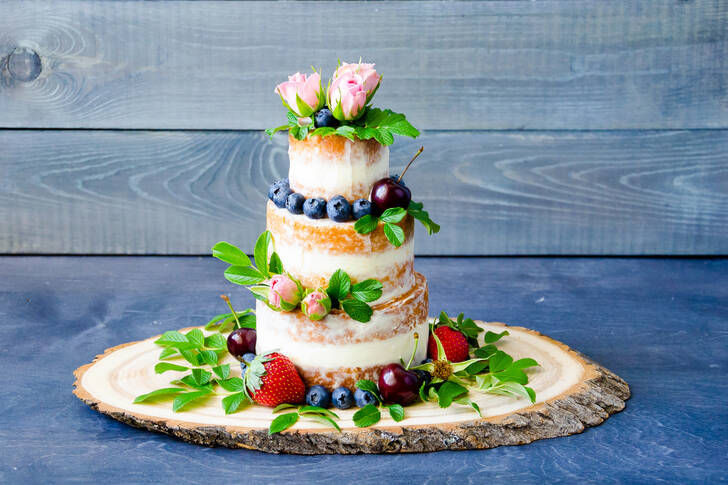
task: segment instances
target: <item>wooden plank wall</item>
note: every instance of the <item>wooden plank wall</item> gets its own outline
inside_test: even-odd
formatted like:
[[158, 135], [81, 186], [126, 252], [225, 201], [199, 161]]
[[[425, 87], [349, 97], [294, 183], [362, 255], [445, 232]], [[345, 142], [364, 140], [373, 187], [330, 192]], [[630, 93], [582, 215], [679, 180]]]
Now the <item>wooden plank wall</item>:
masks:
[[286, 138], [266, 139], [259, 130], [280, 123], [284, 114], [272, 87], [291, 72], [315, 64], [329, 74], [338, 58], [374, 60], [385, 77], [375, 103], [404, 112], [424, 133], [419, 141], [399, 140], [392, 149], [392, 167], [400, 167], [421, 142], [427, 153], [408, 177], [416, 198], [425, 201], [444, 232], [433, 238], [418, 234], [418, 254], [728, 254], [728, 3], [720, 0], [685, 2], [646, 1], [380, 2], [150, 2], [98, 1], [7, 1], [0, 4], [0, 253], [206, 254], [214, 241], [228, 239], [249, 248], [264, 224], [265, 185], [286, 172]]

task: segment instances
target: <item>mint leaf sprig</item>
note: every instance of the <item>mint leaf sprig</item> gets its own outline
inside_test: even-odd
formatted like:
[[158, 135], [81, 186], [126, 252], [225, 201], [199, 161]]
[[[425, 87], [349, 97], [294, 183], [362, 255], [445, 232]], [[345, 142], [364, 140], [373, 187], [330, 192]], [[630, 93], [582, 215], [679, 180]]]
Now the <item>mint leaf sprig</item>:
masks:
[[403, 406], [399, 404], [385, 404], [383, 401], [377, 385], [373, 381], [367, 380], [360, 380], [356, 383], [356, 387], [362, 390], [372, 392], [378, 404], [369, 404], [363, 407], [356, 412], [353, 417], [354, 423], [357, 427], [368, 427], [378, 423], [381, 419], [381, 408], [387, 408], [391, 418], [396, 422], [402, 421], [405, 417], [405, 412]]
[[341, 269], [337, 269], [330, 278], [327, 286], [326, 291], [331, 301], [331, 308], [336, 310], [340, 308], [353, 319], [360, 322], [365, 323], [369, 322], [374, 311], [368, 303], [381, 298], [383, 285], [380, 281], [373, 279], [369, 279], [353, 284], [349, 275]]
[[[157, 375], [170, 371], [189, 373], [169, 383], [176, 387], [166, 387], [135, 397], [134, 403], [149, 403], [173, 397], [172, 408], [173, 412], [179, 412], [194, 403], [201, 403], [216, 395], [223, 395], [222, 406], [225, 414], [234, 413], [252, 402], [244, 392], [242, 378], [231, 376], [230, 364], [220, 363], [228, 353], [225, 338], [217, 332], [206, 337], [202, 331], [196, 328], [184, 334], [178, 331], [167, 331], [154, 342], [163, 349], [158, 362], [153, 369]], [[185, 360], [177, 363], [169, 362], [170, 358], [181, 358]]]
[[387, 146], [394, 142], [394, 135], [416, 138], [420, 133], [406, 118], [404, 114], [394, 112], [388, 109], [383, 109], [368, 107], [364, 116], [354, 121], [343, 122], [338, 128], [328, 127], [315, 128], [310, 118], [299, 118], [289, 110], [287, 114], [287, 124], [264, 130], [271, 138], [277, 131], [288, 130], [291, 135], [298, 140], [303, 140], [309, 136], [319, 136], [324, 137], [334, 135], [340, 135], [353, 141], [357, 139], [363, 140], [374, 139], [381, 144]]
[[384, 223], [383, 230], [386, 237], [390, 243], [396, 247], [400, 247], [405, 242], [405, 237], [404, 230], [398, 224], [408, 214], [420, 222], [426, 229], [429, 235], [440, 232], [440, 226], [431, 220], [428, 212], [423, 210], [423, 204], [418, 202], [410, 201], [408, 208], [406, 209], [399, 207], [390, 208], [384, 211], [379, 217], [372, 215], [366, 215], [357, 220], [354, 226], [355, 231], [360, 234], [368, 234], [376, 230], [380, 222]]
[[291, 427], [302, 418], [308, 419], [323, 424], [331, 426], [339, 432], [341, 432], [341, 428], [336, 421], [340, 419], [338, 415], [331, 411], [323, 407], [307, 405], [296, 405], [284, 403], [275, 407], [272, 412], [277, 413], [284, 410], [296, 410], [278, 416], [270, 423], [268, 434], [270, 435], [281, 432]]

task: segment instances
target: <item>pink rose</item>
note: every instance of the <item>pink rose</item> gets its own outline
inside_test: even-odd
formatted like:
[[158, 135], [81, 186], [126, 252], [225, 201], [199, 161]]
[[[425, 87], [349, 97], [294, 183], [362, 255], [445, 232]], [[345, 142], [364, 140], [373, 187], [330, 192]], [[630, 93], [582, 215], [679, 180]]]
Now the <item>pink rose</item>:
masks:
[[336, 70], [327, 94], [328, 105], [336, 119], [341, 121], [355, 120], [364, 113], [364, 108], [374, 95], [380, 84], [381, 77], [373, 68], [374, 64], [350, 64], [344, 63]]
[[310, 320], [314, 321], [323, 319], [331, 310], [331, 301], [326, 292], [321, 289], [318, 289], [308, 294], [302, 301], [301, 306], [302, 311]]
[[289, 80], [280, 84], [275, 88], [275, 92], [280, 96], [284, 105], [299, 117], [306, 117], [310, 116], [324, 106], [325, 98], [324, 91], [321, 85], [320, 75], [316, 73], [308, 76], [300, 73], [296, 73], [288, 78]]
[[269, 281], [270, 288], [268, 298], [268, 302], [270, 306], [277, 310], [290, 311], [296, 308], [301, 299], [301, 289], [298, 283], [288, 276], [282, 274], [278, 275], [274, 275]]

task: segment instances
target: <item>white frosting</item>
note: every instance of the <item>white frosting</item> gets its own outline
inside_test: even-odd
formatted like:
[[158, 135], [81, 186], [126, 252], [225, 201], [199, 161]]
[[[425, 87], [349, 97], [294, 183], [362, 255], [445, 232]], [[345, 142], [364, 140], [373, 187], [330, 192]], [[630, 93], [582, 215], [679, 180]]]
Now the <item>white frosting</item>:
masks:
[[[368, 367], [396, 362], [401, 358], [407, 361], [412, 353], [414, 342], [413, 333], [417, 332], [420, 338], [414, 361], [419, 363], [426, 358], [427, 348], [428, 323], [426, 320], [418, 324], [411, 330], [388, 338], [349, 343], [325, 343], [294, 340], [286, 330], [286, 325], [278, 325], [288, 321], [285, 316], [271, 310], [258, 301], [256, 306], [257, 322], [257, 353], [264, 352], [275, 349], [290, 358], [295, 365], [303, 367], [315, 367], [325, 369], [334, 369], [344, 367]], [[392, 315], [375, 315], [368, 324], [349, 321], [351, 325], [355, 325], [361, 328], [362, 332], [372, 332], [370, 326], [377, 327], [391, 325]], [[330, 325], [332, 329], [343, 323], [330, 314], [322, 321]]]
[[[343, 156], [338, 156], [326, 151], [322, 151], [320, 144], [312, 144], [304, 150], [289, 150], [290, 167], [289, 176], [291, 187], [294, 191], [299, 192], [307, 196], [321, 197], [327, 199], [340, 194], [350, 198], [353, 194], [365, 198], [373, 184], [377, 181], [388, 176], [389, 172], [389, 152], [387, 147], [382, 147], [373, 153], [366, 149], [364, 142], [354, 142], [346, 140]], [[371, 153], [373, 160], [368, 160]]]
[[[355, 281], [361, 281], [369, 278], [380, 279], [384, 276], [390, 274], [394, 265], [401, 265], [413, 260], [414, 256], [414, 238], [410, 240], [398, 248], [394, 247], [386, 251], [355, 254], [333, 254], [323, 250], [305, 250], [299, 246], [276, 241], [275, 249], [280, 257], [286, 271], [299, 278], [324, 276], [327, 280], [337, 269], [342, 269]], [[406, 281], [399, 286], [385, 285], [382, 296], [377, 302], [386, 301], [404, 293], [410, 289], [414, 283], [414, 273], [410, 272]]]

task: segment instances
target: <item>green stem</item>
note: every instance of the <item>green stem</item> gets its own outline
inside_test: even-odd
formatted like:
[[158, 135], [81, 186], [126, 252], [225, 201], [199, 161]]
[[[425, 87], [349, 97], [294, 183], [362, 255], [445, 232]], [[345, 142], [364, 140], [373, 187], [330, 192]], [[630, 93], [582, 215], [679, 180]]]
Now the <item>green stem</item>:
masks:
[[415, 332], [414, 335], [414, 348], [408, 363], [405, 368], [407, 370], [409, 369], [412, 363], [417, 350], [419, 337], [417, 332]]
[[418, 156], [423, 152], [424, 148], [422, 145], [420, 148], [406, 166], [402, 173], [399, 177], [396, 183], [400, 183], [402, 179], [406, 172]]
[[235, 329], [241, 328], [241, 325], [238, 319], [237, 314], [230, 302], [229, 298], [225, 294], [221, 295], [220, 294], [220, 298], [224, 300], [227, 304], [231, 311], [236, 321], [236, 325]]

